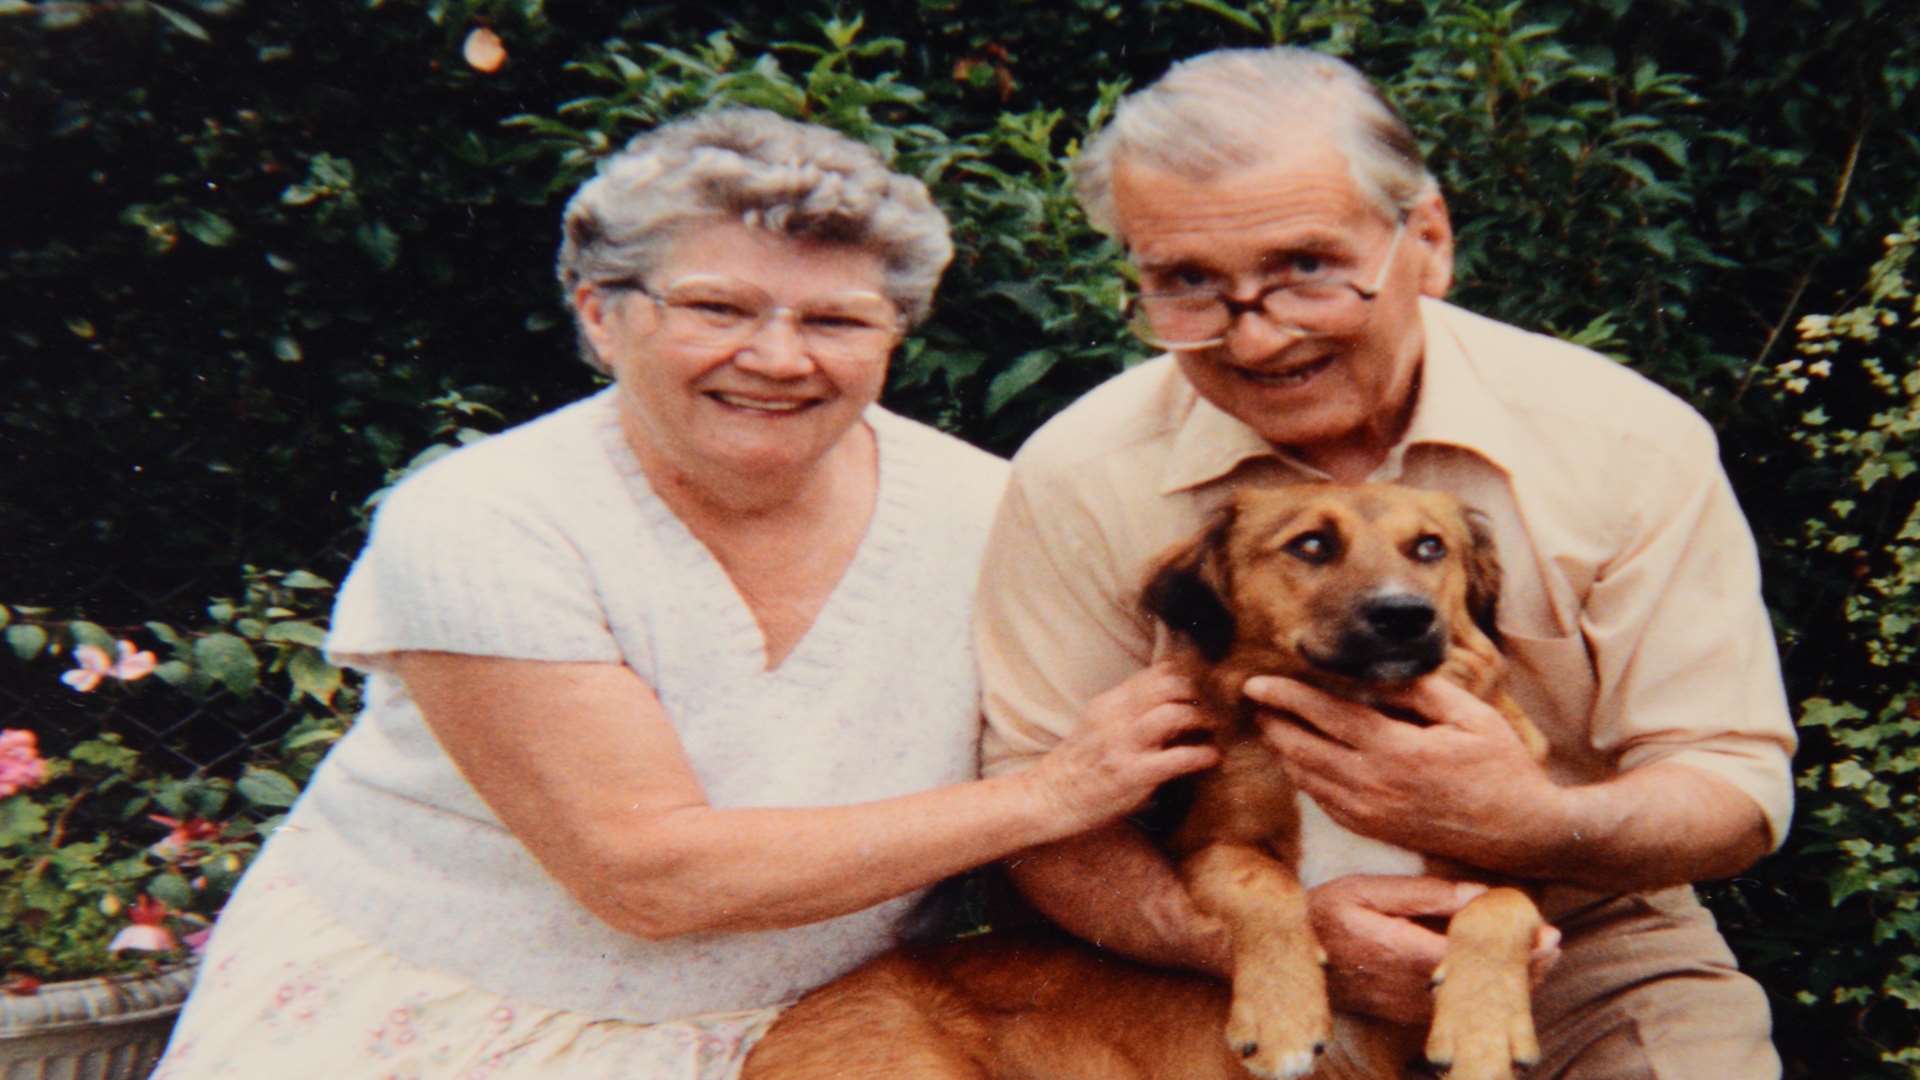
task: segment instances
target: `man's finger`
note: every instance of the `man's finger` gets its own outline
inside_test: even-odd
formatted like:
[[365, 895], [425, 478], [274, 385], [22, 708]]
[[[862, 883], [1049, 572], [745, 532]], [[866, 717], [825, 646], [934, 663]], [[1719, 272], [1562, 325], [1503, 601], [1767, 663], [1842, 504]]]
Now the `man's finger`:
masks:
[[1243, 692], [1255, 702], [1296, 718], [1298, 722], [1326, 737], [1353, 747], [1383, 719], [1372, 710], [1326, 693], [1298, 681], [1275, 676], [1253, 676], [1243, 685]]
[[1405, 689], [1387, 699], [1390, 703], [1408, 709], [1435, 725], [1446, 724], [1469, 729], [1477, 729], [1489, 714], [1497, 716], [1484, 702], [1450, 679], [1437, 675], [1428, 675], [1416, 681]]
[[1369, 909], [1382, 914], [1406, 918], [1421, 917], [1448, 917], [1456, 913], [1469, 902], [1487, 891], [1487, 886], [1477, 883], [1452, 881], [1433, 877], [1390, 875], [1354, 875], [1340, 880], [1339, 887], [1344, 895]]

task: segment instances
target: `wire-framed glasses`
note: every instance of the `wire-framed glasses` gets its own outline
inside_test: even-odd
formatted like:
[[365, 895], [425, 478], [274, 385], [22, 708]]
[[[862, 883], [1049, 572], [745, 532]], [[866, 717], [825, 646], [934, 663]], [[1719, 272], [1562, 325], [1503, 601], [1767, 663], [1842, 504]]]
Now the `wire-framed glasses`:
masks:
[[736, 349], [754, 337], [773, 319], [790, 317], [808, 355], [821, 359], [865, 360], [882, 357], [896, 344], [904, 328], [904, 317], [892, 302], [877, 293], [858, 291], [813, 297], [791, 305], [779, 305], [759, 286], [726, 276], [700, 274], [679, 278], [655, 292], [635, 277], [599, 283], [599, 288], [623, 288], [639, 292], [655, 304], [661, 316], [661, 329], [669, 340], [687, 347], [717, 351]]
[[1172, 351], [1196, 350], [1220, 346], [1239, 316], [1253, 311], [1280, 328], [1302, 337], [1349, 334], [1366, 323], [1372, 302], [1384, 285], [1406, 228], [1404, 219], [1397, 226], [1384, 259], [1370, 284], [1362, 285], [1345, 272], [1311, 266], [1312, 260], [1301, 260], [1263, 279], [1258, 295], [1246, 302], [1229, 297], [1220, 285], [1210, 284], [1189, 289], [1140, 291], [1128, 300], [1129, 329], [1151, 346]]

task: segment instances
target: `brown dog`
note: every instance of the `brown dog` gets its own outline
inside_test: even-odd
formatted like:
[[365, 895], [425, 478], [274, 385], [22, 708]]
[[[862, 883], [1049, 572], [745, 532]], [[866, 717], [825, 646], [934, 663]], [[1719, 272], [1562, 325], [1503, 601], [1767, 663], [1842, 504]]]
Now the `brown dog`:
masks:
[[[1285, 675], [1368, 705], [1434, 670], [1498, 707], [1537, 759], [1545, 754], [1545, 741], [1501, 687], [1504, 666], [1492, 636], [1500, 579], [1496, 553], [1479, 517], [1447, 495], [1396, 487], [1311, 485], [1241, 491], [1204, 533], [1167, 555], [1147, 585], [1142, 604], [1173, 631], [1199, 685], [1223, 755], [1221, 765], [1197, 777], [1194, 803], [1169, 845], [1196, 905], [1228, 925], [1234, 956], [1234, 995], [1226, 1036], [1257, 1076], [1304, 1077], [1329, 1036], [1330, 1020], [1319, 952], [1306, 917], [1305, 888], [1352, 871], [1456, 874], [1456, 870], [1345, 832], [1291, 787], [1261, 740], [1242, 686], [1254, 674]], [[1435, 1019], [1425, 1045], [1425, 1058], [1463, 1078], [1502, 1078], [1538, 1057], [1528, 997], [1528, 959], [1541, 919], [1530, 897], [1514, 888], [1497, 888], [1473, 900], [1450, 923], [1447, 961], [1436, 975]], [[1418, 1034], [1354, 1022], [1340, 1044], [1369, 1075], [1395, 1076], [1420, 1049]]]
[[[1228, 926], [1236, 966], [1231, 990], [1198, 976], [1148, 969], [1057, 936], [994, 935], [946, 945], [898, 950], [806, 997], [778, 1021], [749, 1057], [742, 1080], [921, 1077], [960, 1080], [1235, 1080], [1307, 1076], [1334, 1034], [1319, 950], [1307, 918], [1306, 887], [1350, 870], [1347, 854], [1366, 852], [1370, 872], [1447, 872], [1413, 856], [1343, 832], [1291, 787], [1261, 739], [1242, 686], [1252, 674], [1286, 675], [1368, 704], [1436, 670], [1500, 708], [1538, 757], [1545, 742], [1500, 687], [1504, 667], [1491, 636], [1500, 576], [1492, 545], [1474, 515], [1448, 496], [1398, 487], [1304, 485], [1240, 491], [1201, 534], [1164, 556], [1146, 583], [1142, 607], [1167, 625], [1199, 688], [1222, 764], [1196, 777], [1191, 807], [1174, 833], [1170, 849], [1198, 906]], [[1424, 1056], [1462, 1080], [1503, 1080], [1537, 1056], [1528, 997], [1528, 961], [1541, 918], [1526, 893], [1498, 887], [1475, 899], [1452, 919]], [[1421, 1051], [1420, 1033], [1343, 1017], [1337, 1048], [1364, 1076], [1397, 1077]]]

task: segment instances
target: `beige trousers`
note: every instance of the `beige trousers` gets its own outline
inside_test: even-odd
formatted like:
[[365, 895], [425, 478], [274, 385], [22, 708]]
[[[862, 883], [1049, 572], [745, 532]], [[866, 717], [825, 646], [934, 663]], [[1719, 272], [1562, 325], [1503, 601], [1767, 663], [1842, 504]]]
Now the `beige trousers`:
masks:
[[[1534, 995], [1535, 1021], [1542, 1049], [1542, 1061], [1526, 1074], [1529, 1080], [1778, 1080], [1782, 1069], [1771, 1040], [1769, 1004], [1760, 985], [1739, 971], [1711, 916], [1687, 886], [1615, 898], [1552, 918], [1563, 934], [1561, 957]], [[1378, 1080], [1355, 1075], [1330, 1058], [1314, 1075], [1314, 1080]]]

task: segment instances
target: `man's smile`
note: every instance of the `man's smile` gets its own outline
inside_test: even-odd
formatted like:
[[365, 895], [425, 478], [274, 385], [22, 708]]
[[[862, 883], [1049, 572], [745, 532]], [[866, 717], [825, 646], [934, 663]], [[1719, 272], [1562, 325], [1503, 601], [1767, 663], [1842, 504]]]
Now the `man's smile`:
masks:
[[1269, 371], [1252, 370], [1235, 366], [1233, 370], [1238, 377], [1255, 385], [1288, 388], [1304, 385], [1332, 366], [1340, 354], [1330, 353], [1320, 357], [1279, 370]]

